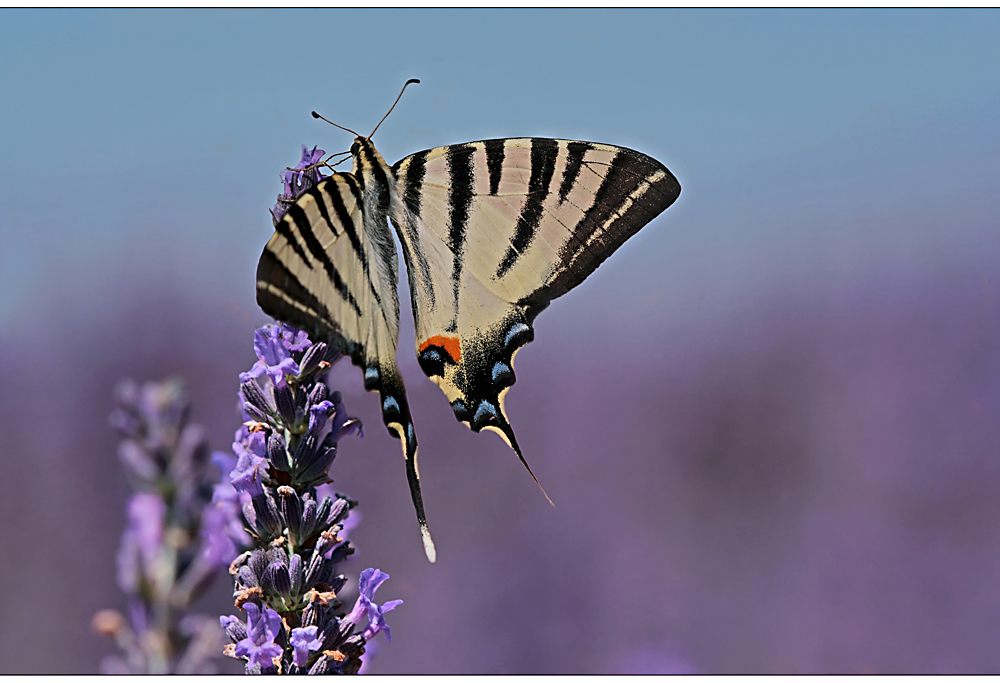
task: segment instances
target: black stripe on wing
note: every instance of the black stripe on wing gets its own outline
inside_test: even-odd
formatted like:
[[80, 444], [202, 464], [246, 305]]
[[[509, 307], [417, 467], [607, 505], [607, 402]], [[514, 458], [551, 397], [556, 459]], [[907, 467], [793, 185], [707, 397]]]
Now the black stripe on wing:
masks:
[[301, 236], [313, 258], [321, 263], [329, 278], [334, 288], [356, 313], [360, 317], [362, 312], [354, 294], [350, 290], [337, 269], [315, 236], [308, 218], [299, 204], [290, 206], [285, 216], [279, 224], [286, 223], [290, 218], [299, 236]]
[[559, 204], [565, 202], [579, 174], [585, 152], [593, 148], [589, 143], [574, 141], [568, 143], [567, 151], [568, 149], [567, 162], [563, 171], [563, 175], [559, 190]]
[[[425, 150], [398, 162], [391, 168], [402, 194], [402, 201], [408, 212], [416, 219], [420, 218], [422, 207], [421, 192], [426, 171], [425, 165], [429, 150]], [[429, 262], [421, 246], [421, 237], [415, 228], [415, 222], [408, 216], [402, 229], [406, 231], [406, 239], [399, 235], [412, 291], [416, 291], [413, 280], [418, 276], [413, 267], [418, 267], [422, 285], [432, 309], [436, 304], [436, 295]], [[405, 161], [406, 166], [402, 177], [399, 176], [399, 169]], [[393, 225], [398, 233], [402, 227], [393, 220]], [[411, 295], [411, 304], [414, 308], [414, 316], [416, 316], [416, 304]], [[412, 254], [409, 244], [413, 245]]]
[[558, 154], [558, 141], [551, 139], [533, 138], [531, 142], [530, 155], [530, 173], [527, 196], [519, 216], [514, 233], [511, 239], [511, 245], [498, 266], [496, 277], [501, 278], [514, 266], [518, 259], [530, 245], [536, 234], [543, 215], [543, 204], [548, 196]]
[[506, 139], [493, 139], [484, 141], [485, 151], [489, 176], [490, 192], [491, 195], [497, 195], [502, 175], [503, 163], [505, 156], [505, 151]]
[[258, 265], [256, 295], [257, 303], [266, 314], [306, 331], [315, 338], [331, 340], [335, 348], [342, 353], [347, 351], [339, 326], [333, 319], [325, 305], [284, 265], [268, 246], [263, 252]]
[[[620, 148], [610, 164], [605, 165], [583, 160], [580, 172], [603, 170], [604, 175], [593, 203], [576, 225], [571, 227], [571, 236], [559, 251], [560, 262], [551, 279], [541, 288], [518, 303], [527, 306], [527, 314], [529, 322], [554, 299], [578, 285], [629, 238], [673, 203], [680, 194], [680, 185], [668, 169], [655, 159], [630, 149]], [[567, 192], [567, 196], [572, 193], [571, 187]]]
[[[450, 178], [449, 197], [449, 235], [448, 246], [453, 254], [452, 284], [456, 316], [459, 309], [459, 299], [462, 269], [463, 271], [466, 235], [472, 202], [474, 197], [473, 190], [474, 179], [472, 158], [476, 150], [472, 145], [456, 145], [448, 148], [448, 166]], [[454, 332], [457, 328], [457, 318], [452, 321], [445, 331]]]
[[[383, 318], [387, 315], [382, 299], [371, 277], [369, 261], [359, 234], [359, 227], [355, 222], [340, 191], [341, 184], [328, 179], [307, 191], [316, 202], [323, 218], [327, 221], [328, 227], [333, 234], [337, 235], [336, 226], [339, 225], [347, 236], [355, 256], [360, 263], [371, 294], [378, 306]], [[335, 174], [336, 178], [344, 183], [351, 192], [358, 207], [363, 205], [359, 187], [353, 175], [345, 174]], [[331, 204], [336, 215], [336, 222], [332, 221], [327, 206], [327, 200]]]

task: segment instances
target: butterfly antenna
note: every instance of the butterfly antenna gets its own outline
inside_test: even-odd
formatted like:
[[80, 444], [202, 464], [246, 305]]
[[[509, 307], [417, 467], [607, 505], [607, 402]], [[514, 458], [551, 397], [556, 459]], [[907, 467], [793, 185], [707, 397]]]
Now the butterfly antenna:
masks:
[[360, 137], [360, 135], [354, 131], [345, 127], [339, 125], [330, 121], [316, 112], [317, 111], [312, 111], [311, 114], [314, 118], [323, 120], [328, 123], [336, 127], [351, 133], [357, 137]]
[[401, 98], [403, 93], [409, 85], [415, 83], [419, 84], [420, 83], [419, 79], [409, 79], [405, 84], [391, 107], [387, 113], [380, 121], [372, 132], [366, 139], [370, 139], [392, 111]]

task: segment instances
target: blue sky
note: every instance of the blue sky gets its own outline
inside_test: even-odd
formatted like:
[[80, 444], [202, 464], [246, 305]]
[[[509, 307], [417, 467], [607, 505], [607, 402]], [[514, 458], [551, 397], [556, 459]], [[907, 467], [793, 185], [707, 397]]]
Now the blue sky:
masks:
[[[481, 11], [418, 10], [226, 11], [4, 10], [1, 28], [0, 170], [4, 216], [0, 231], [0, 322], [13, 323], [38, 288], [76, 289], [84, 306], [128, 259], [178, 274], [177, 285], [230, 291], [252, 306], [251, 272], [270, 228], [266, 210], [277, 191], [279, 169], [296, 161], [302, 142], [334, 151], [347, 148], [350, 136], [308, 117], [311, 108], [348, 127], [370, 131], [407, 77], [420, 78], [375, 138], [388, 161], [434, 145], [500, 136], [542, 135], [595, 140], [635, 147], [665, 162], [682, 181], [682, 197], [658, 230], [648, 230], [623, 248], [621, 269], [697, 262], [739, 290], [739, 270], [784, 269], [802, 258], [827, 262], [831, 247], [852, 265], [869, 258], [842, 212], [943, 205], [990, 207], [991, 177], [996, 177], [1000, 96], [1000, 14], [990, 11], [771, 11], [675, 10]], [[905, 216], [892, 214], [863, 230], [862, 240], [896, 239]], [[930, 227], [904, 237], [935, 252], [947, 247]], [[832, 216], [833, 226], [815, 224], [813, 211]]]

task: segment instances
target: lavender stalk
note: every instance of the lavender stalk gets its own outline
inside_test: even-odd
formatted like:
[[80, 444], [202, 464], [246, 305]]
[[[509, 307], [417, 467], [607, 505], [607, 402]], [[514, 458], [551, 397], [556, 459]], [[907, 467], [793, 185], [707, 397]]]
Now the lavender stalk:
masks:
[[322, 379], [339, 355], [322, 342], [314, 343], [303, 332], [279, 323], [256, 330], [254, 346], [258, 360], [248, 373], [241, 374], [241, 407], [244, 419], [233, 446], [236, 459], [229, 476], [233, 489], [227, 500], [241, 499], [244, 526], [251, 538], [251, 548], [237, 557], [230, 566], [236, 606], [246, 612], [246, 622], [235, 616], [223, 616], [219, 620], [232, 641], [224, 653], [245, 661], [247, 673], [315, 674], [359, 672], [366, 643], [383, 630], [390, 637], [384, 614], [402, 603], [398, 599], [380, 605], [374, 601], [375, 591], [389, 576], [375, 568], [361, 572], [358, 600], [348, 614], [337, 596], [348, 581], [337, 566], [355, 552], [352, 544], [341, 536], [347, 519], [357, 502], [339, 494], [320, 497], [317, 487], [331, 482], [327, 472], [336, 457], [339, 440], [362, 429], [359, 421], [347, 415], [340, 393], [330, 391]]
[[103, 673], [164, 674], [216, 673], [214, 662], [225, 637], [212, 618], [201, 614], [187, 614], [187, 609], [235, 554], [232, 542], [229, 556], [213, 547], [204, 524], [215, 478], [210, 462], [209, 447], [202, 428], [188, 422], [189, 404], [179, 379], [141, 384], [125, 379], [116, 389], [117, 408], [109, 420], [125, 436], [118, 453], [134, 491], [127, 505], [127, 523], [117, 557], [117, 582], [128, 598], [128, 618], [114, 610], [102, 610], [92, 619], [92, 626], [100, 633], [115, 639], [123, 651], [123, 656], [109, 656], [101, 663]]

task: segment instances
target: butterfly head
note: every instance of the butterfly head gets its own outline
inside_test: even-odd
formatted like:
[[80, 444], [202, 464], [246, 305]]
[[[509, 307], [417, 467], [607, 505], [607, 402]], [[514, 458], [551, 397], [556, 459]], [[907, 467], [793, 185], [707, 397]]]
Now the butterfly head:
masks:
[[375, 148], [369, 138], [358, 136], [350, 148], [350, 152], [354, 162], [354, 173], [356, 174], [360, 171], [376, 168], [389, 169], [383, 157]]

